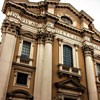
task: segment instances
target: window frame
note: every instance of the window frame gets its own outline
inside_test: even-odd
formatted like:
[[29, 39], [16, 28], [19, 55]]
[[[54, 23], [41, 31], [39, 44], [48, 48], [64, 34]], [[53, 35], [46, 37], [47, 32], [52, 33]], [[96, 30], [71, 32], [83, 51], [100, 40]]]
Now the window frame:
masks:
[[[20, 63], [31, 66], [33, 65], [34, 52], [35, 46], [35, 39], [31, 39], [23, 36], [21, 36], [19, 42], [19, 47], [16, 61], [18, 63]], [[23, 41], [29, 42], [31, 44], [30, 49], [30, 54], [28, 59], [26, 59], [26, 60], [21, 58], [22, 49], [23, 45]], [[22, 61], [21, 62], [21, 60], [22, 60]]]
[[[63, 43], [63, 65], [69, 67], [73, 67], [73, 52], [73, 48], [71, 46], [64, 44]], [[66, 64], [64, 64], [65, 60], [64, 62], [64, 47], [69, 47], [67, 48], [71, 50], [71, 56], [70, 54], [71, 58], [70, 56], [71, 59], [69, 60], [72, 60], [71, 62], [71, 66]], [[67, 61], [67, 63], [68, 63], [68, 62]]]
[[[65, 15], [63, 15], [62, 17], [61, 15], [61, 20], [65, 23], [69, 25], [73, 25], [73, 22], [71, 18]], [[66, 20], [66, 21], [65, 22], [65, 20]]]
[[[14, 79], [13, 86], [17, 86], [20, 87], [18, 86], [23, 87], [30, 88], [31, 77], [32, 77], [30, 72], [23, 71], [19, 70], [15, 70], [14, 75]], [[21, 84], [17, 84], [17, 77], [18, 73], [23, 73], [28, 75], [27, 80], [27, 84], [25, 85]]]
[[[17, 72], [16, 84], [21, 85], [25, 85], [26, 87], [28, 79], [28, 75], [29, 74], [24, 73], [20, 72]], [[23, 77], [18, 75], [21, 74], [25, 75], [26, 74], [27, 76], [26, 75], [25, 79], [26, 82], [24, 83], [20, 82], [19, 79], [20, 81], [19, 77]]]
[[[27, 57], [25, 58], [29, 58], [30, 56], [31, 46], [31, 42], [25, 41], [24, 39], [22, 46], [21, 56], [23, 56], [23, 55]], [[29, 45], [26, 45], [27, 44]], [[26, 47], [25, 48], [25, 46], [26, 46]], [[29, 49], [29, 50], [28, 51], [28, 49]]]
[[[22, 45], [21, 53], [20, 62], [23, 63], [29, 64], [31, 51], [31, 47], [32, 43], [26, 40], [23, 40]], [[25, 57], [24, 59], [23, 55], [22, 51], [23, 53], [24, 42], [31, 44], [30, 45], [29, 49], [29, 53], [28, 57]], [[24, 56], [26, 56], [25, 54]], [[25, 52], [26, 52], [26, 51], [25, 50]]]
[[[64, 59], [63, 59], [63, 46], [66, 45], [72, 48], [72, 59], [74, 60], [72, 62], [73, 63], [73, 66], [71, 68], [75, 68], [76, 66], [75, 66], [76, 63], [75, 63], [75, 48], [74, 48], [74, 45], [67, 42], [62, 42], [62, 47], [61, 48], [62, 48], [62, 51], [61, 52], [62, 52], [62, 63], [64, 65], [64, 63], [63, 63], [64, 61], [63, 61]], [[70, 68], [70, 67], [69, 68]]]
[[[59, 60], [58, 65], [59, 69], [58, 67], [59, 73], [59, 75], [62, 76], [63, 74], [66, 75], [71, 75], [76, 76], [81, 78], [81, 71], [79, 65], [79, 58], [78, 51], [79, 45], [78, 44], [74, 44], [74, 43], [67, 40], [64, 40], [60, 38], [58, 38], [59, 48]], [[63, 45], [67, 45], [71, 47], [72, 49], [72, 55], [73, 63], [73, 67], [70, 67], [64, 66], [63, 61]]]

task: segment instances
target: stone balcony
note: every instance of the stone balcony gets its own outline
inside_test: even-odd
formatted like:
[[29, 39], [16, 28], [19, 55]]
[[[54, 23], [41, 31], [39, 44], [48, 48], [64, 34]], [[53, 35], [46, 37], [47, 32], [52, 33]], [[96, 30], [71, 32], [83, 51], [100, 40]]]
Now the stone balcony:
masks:
[[67, 76], [72, 76], [76, 77], [81, 78], [81, 69], [73, 67], [64, 66], [63, 64], [58, 64], [58, 73], [60, 76], [64, 76], [69, 75]]

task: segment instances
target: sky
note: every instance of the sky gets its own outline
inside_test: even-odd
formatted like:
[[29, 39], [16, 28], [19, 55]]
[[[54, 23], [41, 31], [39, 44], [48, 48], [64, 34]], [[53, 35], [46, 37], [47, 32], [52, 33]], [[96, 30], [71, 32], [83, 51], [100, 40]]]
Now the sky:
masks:
[[[83, 10], [88, 14], [94, 19], [93, 23], [97, 30], [100, 31], [100, 0], [60, 0], [60, 2], [70, 3], [72, 5], [79, 11]], [[2, 5], [3, 7], [4, 0], [1, 0], [0, 3], [0, 28], [2, 24], [4, 17], [5, 19], [5, 15], [2, 13], [1, 9], [2, 11]], [[44, 0], [30, 0], [28, 1], [35, 2], [42, 1]], [[1, 40], [1, 28], [0, 29], [0, 42]]]

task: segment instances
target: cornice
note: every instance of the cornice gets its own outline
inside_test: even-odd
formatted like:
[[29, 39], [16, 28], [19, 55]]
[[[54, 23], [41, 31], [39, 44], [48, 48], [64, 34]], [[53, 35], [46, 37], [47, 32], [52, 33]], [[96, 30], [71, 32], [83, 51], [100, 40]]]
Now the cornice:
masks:
[[80, 17], [83, 18], [83, 17], [90, 21], [91, 22], [93, 22], [95, 20], [84, 11], [82, 9], [80, 12]]
[[94, 32], [88, 29], [84, 28], [81, 30], [82, 37], [83, 36], [87, 36], [91, 37], [94, 33]]
[[46, 1], [36, 2], [38, 3], [34, 2], [28, 2], [30, 1], [26, 2], [11, 2], [13, 1], [5, 2], [2, 10], [5, 14], [7, 8], [7, 4], [8, 6], [12, 5], [10, 6], [16, 6], [14, 7], [19, 8], [23, 10], [26, 12], [28, 12], [24, 10], [27, 10], [25, 8], [29, 7], [30, 8], [40, 8], [42, 6], [47, 6], [49, 4], [56, 4], [56, 8], [68, 8], [69, 9], [80, 18], [84, 18], [83, 17], [90, 21], [91, 23], [93, 20], [93, 18], [92, 18], [84, 11], [83, 10], [79, 12], [78, 10], [74, 8], [71, 4], [67, 3], [60, 3], [57, 1], [58, 2], [54, 1], [50, 0], [51, 1]]
[[[73, 30], [73, 31], [78, 33], [84, 35], [85, 32], [93, 35], [92, 36], [92, 37], [95, 41], [100, 42], [100, 40], [97, 39], [93, 36], [94, 32], [90, 30], [86, 29], [83, 29], [81, 30], [70, 25], [68, 25], [60, 21], [59, 22], [59, 17], [50, 13], [46, 12], [45, 14], [36, 14], [32, 12], [27, 10], [25, 6], [39, 7], [39, 4], [41, 6], [42, 5], [46, 5], [47, 2], [43, 1], [42, 2], [34, 3], [30, 4], [30, 1], [28, 4], [24, 3], [17, 3], [10, 1], [5, 3], [3, 9], [4, 7], [3, 12], [5, 13], [7, 9], [7, 7], [13, 7], [19, 9], [23, 12], [23, 14], [30, 16], [32, 19], [33, 17], [37, 19], [41, 19], [44, 18], [42, 19], [50, 18], [54, 20], [55, 25], [59, 25], [63, 27], [68, 29]], [[64, 3], [59, 3], [58, 6], [55, 7], [59, 7], [61, 6], [70, 7], [68, 8], [73, 9], [71, 10], [75, 12], [73, 13], [75, 13], [79, 16], [80, 15], [78, 11], [70, 4]], [[81, 11], [82, 16], [84, 13], [87, 17], [88, 16], [88, 18], [92, 19], [91, 20], [93, 19], [84, 12], [85, 11]], [[99, 34], [96, 35], [100, 36]], [[20, 5], [21, 4], [23, 5]]]
[[95, 41], [100, 43], [100, 32], [95, 28], [93, 24], [90, 24], [90, 26], [91, 30], [95, 33], [92, 35], [92, 39]]
[[92, 39], [95, 41], [100, 43], [100, 38], [96, 38], [95, 33], [93, 36], [92, 34]]
[[7, 9], [7, 7], [11, 7], [9, 6], [14, 7], [23, 11], [25, 15], [26, 14], [27, 14], [31, 16], [37, 17], [37, 14], [35, 14], [25, 9], [25, 7], [23, 7], [13, 2], [9, 1], [9, 2], [5, 4], [5, 6], [3, 10], [3, 13], [5, 13]]
[[52, 14], [48, 12], [47, 11], [46, 16], [47, 16], [52, 18], [56, 20], [56, 21], [59, 20], [59, 17]]
[[58, 8], [68, 8], [69, 9], [75, 14], [79, 17], [80, 17], [79, 12], [78, 10], [73, 7], [70, 3], [60, 3], [55, 7]]
[[59, 25], [67, 28], [77, 32], [80, 33], [81, 33], [81, 30], [74, 27], [70, 25], [68, 25], [64, 23], [60, 22], [62, 21], [58, 21], [54, 24], [58, 24]]

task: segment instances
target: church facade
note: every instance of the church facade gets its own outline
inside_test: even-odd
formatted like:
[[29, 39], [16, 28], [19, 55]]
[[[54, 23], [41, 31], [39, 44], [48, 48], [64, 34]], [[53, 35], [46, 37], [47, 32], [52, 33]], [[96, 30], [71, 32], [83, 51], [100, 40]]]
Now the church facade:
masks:
[[78, 10], [74, 8], [71, 4], [67, 3], [61, 3], [60, 0], [46, 0], [38, 2], [30, 2], [27, 0], [5, 0], [2, 10], [6, 16], [2, 24], [1, 31], [2, 29], [2, 40], [0, 46], [0, 100], [100, 100], [100, 32], [94, 27], [93, 23], [93, 19], [83, 10], [79, 12]]

